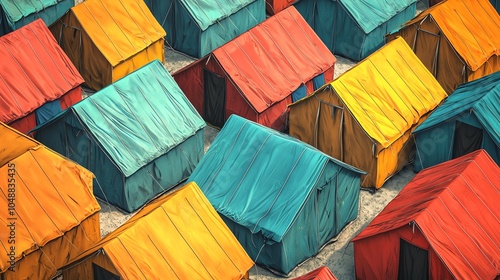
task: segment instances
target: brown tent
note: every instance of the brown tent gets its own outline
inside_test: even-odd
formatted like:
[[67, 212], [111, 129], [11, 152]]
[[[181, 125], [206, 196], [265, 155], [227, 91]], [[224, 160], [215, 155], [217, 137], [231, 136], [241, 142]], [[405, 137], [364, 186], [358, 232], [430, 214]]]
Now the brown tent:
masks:
[[488, 0], [446, 0], [428, 9], [410, 21], [400, 30], [390, 36], [389, 41], [399, 36], [404, 38], [423, 63], [437, 79], [449, 95], [462, 83], [474, 80], [500, 70], [500, 35], [500, 17], [495, 9]]
[[447, 95], [437, 81], [419, 60], [402, 38], [392, 41], [331, 83], [326, 85], [311, 95], [290, 105], [290, 135], [316, 147], [326, 153], [369, 173], [362, 180], [362, 186], [380, 188], [388, 178], [396, 173], [414, 157], [414, 144], [411, 133]]

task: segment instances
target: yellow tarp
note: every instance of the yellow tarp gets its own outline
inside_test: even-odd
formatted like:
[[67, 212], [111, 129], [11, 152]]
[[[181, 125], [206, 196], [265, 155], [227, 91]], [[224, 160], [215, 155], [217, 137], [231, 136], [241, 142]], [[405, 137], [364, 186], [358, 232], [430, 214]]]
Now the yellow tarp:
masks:
[[420, 61], [402, 38], [397, 38], [361, 62], [356, 66], [331, 83], [331, 85], [362, 127], [370, 137], [386, 148], [399, 138], [415, 124], [419, 121], [421, 116], [437, 107], [447, 95], [433, 76]]
[[[86, 0], [86, 1], [73, 7], [71, 10], [75, 15], [86, 32], [93, 42], [106, 58], [113, 67], [137, 54], [159, 40], [163, 40], [163, 37], [167, 35], [164, 30], [149, 10], [144, 1], [134, 0], [123, 0], [119, 1], [111, 0]], [[164, 61], [164, 57], [158, 57], [159, 60]]]
[[500, 54], [500, 17], [498, 13], [488, 0], [448, 0], [442, 2], [431, 8], [423, 12], [414, 19], [405, 25], [408, 26], [421, 21], [430, 14], [446, 37], [471, 70], [475, 71], [483, 65], [491, 56]]
[[84, 253], [75, 262], [76, 266], [70, 265], [63, 275], [70, 278], [91, 274], [90, 267], [82, 260], [88, 257], [97, 259], [100, 255], [93, 254], [102, 248], [114, 267], [106, 269], [118, 272], [125, 279], [242, 279], [253, 265], [252, 261], [229, 229], [195, 183], [191, 183], [147, 206], [130, 219], [127, 223], [106, 237], [93, 248]]
[[[0, 134], [2, 138], [0, 145], [1, 156], [0, 179], [0, 218], [2, 230], [0, 230], [0, 243], [2, 247], [10, 249], [11, 244], [15, 246], [15, 258], [18, 262], [23, 256], [32, 252], [61, 236], [80, 224], [84, 220], [101, 210], [92, 192], [93, 173], [66, 159], [26, 136], [0, 123]], [[72, 252], [63, 252], [59, 251], [57, 256], [45, 256], [53, 259], [54, 265], [65, 265], [69, 258], [86, 249], [92, 244], [98, 240], [99, 236], [92, 236], [94, 232], [88, 231], [87, 241], [78, 241], [74, 244], [76, 248], [70, 247]], [[9, 257], [3, 248], [0, 256], [0, 272], [5, 272], [9, 267]], [[7, 226], [12, 222], [16, 223], [12, 235], [15, 239], [15, 243], [8, 243], [12, 238]], [[99, 225], [96, 220], [94, 229], [99, 233]], [[38, 266], [38, 263], [31, 263], [29, 267]], [[56, 268], [48, 267], [55, 272]], [[39, 269], [48, 269], [43, 266]]]

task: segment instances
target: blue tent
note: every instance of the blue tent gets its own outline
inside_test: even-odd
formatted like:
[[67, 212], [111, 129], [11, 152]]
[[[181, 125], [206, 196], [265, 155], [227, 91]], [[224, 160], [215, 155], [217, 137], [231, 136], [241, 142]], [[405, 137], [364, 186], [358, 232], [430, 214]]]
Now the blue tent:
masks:
[[189, 179], [196, 182], [254, 261], [278, 273], [287, 274], [298, 264], [319, 252], [323, 245], [337, 235], [351, 221], [357, 217], [360, 185], [360, 177], [363, 172], [328, 156], [316, 149], [289, 136], [250, 121], [232, 114]]
[[101, 90], [64, 111], [47, 123], [35, 129], [36, 139], [58, 152], [75, 161], [93, 172], [101, 188], [94, 188], [94, 194], [129, 212], [136, 210], [158, 194], [171, 188], [190, 175], [203, 155], [204, 151], [203, 130], [205, 123], [185, 96], [162, 64], [156, 60]]
[[69, 10], [74, 4], [74, 0], [38, 0], [34, 1], [28, 0], [0, 0], [0, 36], [10, 32], [28, 24], [39, 18], [43, 19], [43, 20], [47, 26], [51, 25]]
[[414, 17], [416, 13], [416, 4], [417, 0], [373, 0], [369, 1], [363, 0], [302, 0], [294, 4], [297, 9], [315, 31], [332, 53], [358, 61], [363, 59], [381, 47], [385, 41], [384, 36], [389, 33], [399, 28], [401, 25]]
[[150, 9], [157, 20], [163, 27], [167, 33], [166, 40], [173, 48], [197, 58], [201, 58], [217, 48], [265, 20], [265, 1], [261, 0], [199, 0], [195, 1], [183, 0], [145, 0], [145, 2]]
[[500, 165], [500, 71], [462, 85], [418, 127], [414, 131], [416, 146], [416, 158], [414, 164], [415, 172], [420, 170], [463, 155], [479, 149], [485, 149], [496, 162]]

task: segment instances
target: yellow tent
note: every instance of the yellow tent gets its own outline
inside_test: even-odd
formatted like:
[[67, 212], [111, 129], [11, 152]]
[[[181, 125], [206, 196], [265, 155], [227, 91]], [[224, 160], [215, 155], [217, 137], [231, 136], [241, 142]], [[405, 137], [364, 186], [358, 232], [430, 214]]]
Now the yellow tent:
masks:
[[0, 218], [2, 230], [0, 230], [0, 242], [2, 249], [0, 256], [0, 278], [4, 280], [11, 279], [49, 279], [54, 276], [59, 268], [66, 265], [79, 254], [93, 245], [100, 239], [99, 216], [100, 207], [92, 193], [93, 174], [82, 167], [64, 158], [35, 141], [0, 122], [0, 134], [2, 138], [0, 145]]
[[392, 41], [331, 83], [324, 86], [311, 95], [290, 105], [290, 135], [314, 146], [326, 153], [369, 173], [362, 180], [362, 186], [380, 188], [388, 178], [397, 172], [414, 157], [414, 143], [410, 136], [415, 127], [423, 121], [433, 109], [437, 106], [448, 96], [436, 80], [420, 61], [401, 37]]
[[81, 255], [74, 263], [63, 269], [63, 279], [174, 279], [239, 279], [248, 278], [248, 271], [254, 264], [230, 230], [225, 224], [196, 184], [192, 182], [176, 191], [164, 196], [143, 208], [125, 224], [107, 236], [96, 245]]
[[403, 37], [424, 64], [437, 79], [449, 95], [462, 83], [474, 80], [500, 70], [500, 16], [488, 0], [446, 0], [426, 10], [409, 22], [399, 31], [390, 36], [390, 38]]
[[163, 28], [157, 21], [143, 1], [133, 0], [88, 0], [75, 6], [50, 28], [56, 39], [80, 72], [87, 85], [94, 90], [98, 90], [114, 82], [146, 64], [156, 59], [164, 62], [164, 38], [166, 34]]

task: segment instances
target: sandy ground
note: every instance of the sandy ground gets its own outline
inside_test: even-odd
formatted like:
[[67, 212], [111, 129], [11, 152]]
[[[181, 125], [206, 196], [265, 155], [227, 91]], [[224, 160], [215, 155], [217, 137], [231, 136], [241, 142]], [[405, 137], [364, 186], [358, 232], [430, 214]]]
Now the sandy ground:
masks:
[[[306, 261], [294, 270], [288, 277], [297, 277], [306, 273], [322, 265], [328, 266], [339, 279], [354, 279], [354, 264], [353, 247], [350, 240], [369, 224], [369, 223], [401, 190], [416, 174], [407, 166], [403, 170], [386, 182], [383, 188], [379, 189], [376, 193], [372, 194], [367, 191], [361, 191], [360, 200], [359, 217], [351, 223], [340, 233], [335, 242], [327, 246], [316, 256]], [[127, 214], [112, 206], [102, 201], [99, 201], [102, 209], [100, 214], [101, 228], [101, 235], [105, 236], [128, 220], [134, 214]], [[165, 66], [170, 73], [182, 68], [192, 62], [193, 59], [183, 54], [166, 48], [165, 53], [166, 60]], [[251, 279], [283, 279], [260, 267], [255, 266], [250, 270]], [[335, 78], [354, 66], [355, 63], [342, 57], [337, 57], [338, 61], [335, 67]], [[207, 150], [219, 131], [207, 125], [205, 132], [205, 151]], [[417, 8], [420, 11], [426, 8], [426, 4], [419, 2]], [[83, 0], [76, 0], [77, 3]]]

